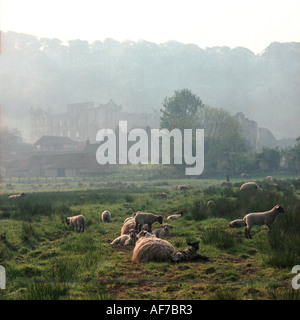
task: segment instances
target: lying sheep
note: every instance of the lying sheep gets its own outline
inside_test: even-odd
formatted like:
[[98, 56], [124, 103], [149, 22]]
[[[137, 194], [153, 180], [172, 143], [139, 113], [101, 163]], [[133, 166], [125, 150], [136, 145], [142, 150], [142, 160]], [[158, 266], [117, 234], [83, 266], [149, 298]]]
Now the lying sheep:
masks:
[[135, 230], [136, 229], [131, 229], [128, 235], [122, 235], [115, 239], [111, 242], [111, 245], [135, 245], [135, 244], [137, 240], [137, 234]]
[[175, 251], [175, 250], [172, 244], [165, 240], [154, 237], [147, 238], [143, 237], [136, 242], [132, 257], [132, 261], [137, 262], [137, 263], [154, 261], [156, 262], [167, 261], [171, 261], [171, 256]]
[[137, 236], [137, 240], [138, 239], [142, 237], [143, 237], [147, 238], [156, 237], [152, 232], [149, 232], [145, 230], [143, 230], [139, 232]]
[[135, 225], [135, 229], [139, 231], [141, 231], [143, 225], [146, 224], [148, 225], [148, 231], [152, 232], [152, 224], [156, 222], [159, 222], [161, 225], [163, 221], [163, 217], [161, 215], [157, 215], [152, 213], [147, 213], [138, 211], [135, 217], [134, 216]]
[[135, 214], [134, 212], [132, 216], [125, 219], [123, 223], [125, 223], [130, 220], [134, 218], [136, 214], [136, 212]]
[[201, 260], [199, 259], [206, 261], [208, 260], [208, 257], [202, 256], [196, 253], [199, 248], [199, 241], [197, 241], [190, 243], [191, 242], [186, 243], [191, 247], [183, 250], [177, 251], [171, 254], [171, 258], [172, 262], [178, 262], [196, 260]]
[[186, 185], [178, 185], [177, 189], [180, 190], [186, 190], [190, 188]]
[[182, 217], [183, 214], [181, 213], [182, 214], [177, 214], [169, 215], [167, 218], [167, 220], [172, 220]]
[[251, 233], [250, 232], [253, 225], [267, 225], [270, 231], [271, 226], [275, 221], [279, 213], [284, 213], [284, 210], [282, 206], [278, 205], [275, 205], [271, 210], [264, 212], [260, 212], [250, 213], [244, 216], [243, 220], [239, 219], [230, 222], [229, 227], [241, 227], [246, 226], [245, 231], [245, 237], [251, 239], [252, 239]]
[[84, 232], [86, 220], [84, 216], [85, 215], [76, 215], [78, 216], [68, 217], [66, 218], [66, 222], [69, 226], [71, 224], [73, 230], [73, 232], [75, 227], [77, 233], [78, 229], [79, 226], [79, 232]]
[[165, 225], [161, 225], [160, 227], [153, 230], [152, 233], [153, 234], [158, 238], [169, 237], [171, 236], [171, 232], [170, 228], [172, 228], [173, 227], [168, 224], [163, 224]]
[[258, 189], [258, 185], [254, 182], [247, 182], [245, 183], [240, 187], [240, 191], [257, 190]]
[[104, 210], [106, 211], [103, 211], [102, 216], [102, 221], [105, 222], [110, 223], [111, 221], [111, 214], [108, 210]]
[[25, 197], [25, 193], [19, 193], [21, 194], [13, 195], [11, 195], [7, 198], [18, 198]]
[[[130, 217], [126, 219], [121, 229], [121, 235], [127, 234], [130, 230], [131, 229], [135, 229], [135, 225], [136, 225], [134, 218], [135, 217]], [[148, 224], [144, 224], [141, 228], [141, 230], [152, 231], [150, 230], [149, 229]]]

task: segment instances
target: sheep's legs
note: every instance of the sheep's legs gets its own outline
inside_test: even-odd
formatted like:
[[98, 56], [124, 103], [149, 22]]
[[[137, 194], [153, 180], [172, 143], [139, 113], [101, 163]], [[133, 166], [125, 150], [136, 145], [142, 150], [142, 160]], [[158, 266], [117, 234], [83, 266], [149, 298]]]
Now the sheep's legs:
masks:
[[253, 239], [252, 238], [250, 231], [250, 228], [249, 230], [246, 226], [245, 231], [245, 237], [249, 239]]

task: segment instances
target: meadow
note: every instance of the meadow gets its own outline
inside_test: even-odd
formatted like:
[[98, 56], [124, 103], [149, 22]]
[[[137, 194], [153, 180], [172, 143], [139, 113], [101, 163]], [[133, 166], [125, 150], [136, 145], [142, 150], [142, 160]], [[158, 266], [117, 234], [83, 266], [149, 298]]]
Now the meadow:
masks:
[[[242, 194], [239, 190], [240, 185], [247, 180], [239, 178], [232, 179], [232, 186], [221, 187], [220, 179], [159, 179], [159, 177], [127, 174], [127, 176], [116, 175], [101, 177], [64, 179], [15, 179], [1, 183], [0, 210], [0, 264], [6, 268], [6, 290], [0, 290], [0, 300], [73, 300], [152, 299], [175, 300], [249, 300], [300, 299], [300, 290], [292, 289], [291, 282], [295, 275], [291, 273], [292, 267], [300, 264], [300, 179], [280, 177], [270, 184], [263, 177], [249, 178], [261, 185], [257, 191]], [[187, 242], [200, 240], [199, 253], [209, 257], [209, 261], [197, 261], [174, 264], [170, 262], [153, 262], [138, 264], [131, 261], [133, 247], [110, 246], [110, 242], [119, 235], [124, 220], [138, 210], [160, 214], [166, 219], [169, 214], [182, 213], [182, 217], [167, 223], [173, 226], [172, 236], [168, 239], [178, 251], [187, 247]], [[230, 221], [242, 217], [249, 212], [270, 210], [275, 204], [281, 204], [286, 212], [279, 216], [269, 233], [266, 226], [255, 226], [252, 230], [253, 240], [245, 239], [244, 228], [232, 229], [227, 226]], [[87, 219], [85, 233], [76, 233], [64, 222], [66, 217], [83, 213]], [[106, 209], [112, 213], [112, 223], [101, 222], [101, 213]], [[26, 192], [25, 198], [8, 199], [9, 194]], [[210, 210], [207, 206], [208, 200], [213, 200], [217, 205]], [[189, 190], [177, 190], [179, 184], [189, 185]], [[167, 199], [158, 195], [163, 192], [167, 194]]]

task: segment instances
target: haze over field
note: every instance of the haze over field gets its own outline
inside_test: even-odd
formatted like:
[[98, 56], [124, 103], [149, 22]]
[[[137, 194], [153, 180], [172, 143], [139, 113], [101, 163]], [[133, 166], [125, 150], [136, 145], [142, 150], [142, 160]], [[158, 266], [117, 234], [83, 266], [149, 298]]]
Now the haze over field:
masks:
[[129, 112], [144, 112], [159, 111], [164, 97], [172, 95], [175, 90], [185, 88], [191, 89], [208, 105], [224, 108], [232, 113], [242, 112], [249, 118], [257, 121], [259, 126], [269, 128], [277, 138], [299, 136], [300, 66], [300, 24], [299, 19], [300, 1], [258, 1], [244, 2], [233, 0], [224, 2], [216, 0], [208, 2], [190, 0], [186, 1], [117, 1], [39, 1], [1, 0], [2, 52], [0, 62], [0, 76], [2, 115], [6, 124], [20, 128], [24, 137], [28, 138], [30, 108], [50, 109], [54, 112], [63, 112], [69, 103], [92, 101], [96, 104], [107, 103], [111, 98]]

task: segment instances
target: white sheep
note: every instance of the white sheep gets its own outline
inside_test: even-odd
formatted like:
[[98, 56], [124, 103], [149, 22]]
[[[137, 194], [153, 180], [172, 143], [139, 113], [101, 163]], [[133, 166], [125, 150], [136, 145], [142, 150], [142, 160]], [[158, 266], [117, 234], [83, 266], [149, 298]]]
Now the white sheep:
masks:
[[111, 212], [107, 210], [105, 210], [104, 212], [103, 210], [102, 217], [102, 221], [105, 222], [110, 223], [111, 221]]
[[11, 195], [7, 198], [18, 198], [25, 197], [25, 193], [19, 193], [21, 194], [13, 195]]
[[125, 234], [118, 237], [111, 242], [111, 245], [135, 245], [135, 244], [137, 240], [137, 235], [135, 230], [133, 229], [132, 228], [129, 232], [129, 234]]
[[172, 244], [165, 240], [154, 237], [147, 238], [142, 236], [136, 243], [132, 256], [132, 261], [139, 263], [142, 262], [147, 262], [154, 261], [158, 262], [163, 261], [171, 261], [171, 256], [175, 251], [175, 250]]
[[257, 190], [258, 189], [258, 185], [254, 182], [247, 182], [245, 183], [240, 187], [240, 191]]
[[239, 219], [233, 221], [228, 225], [231, 227], [239, 227], [246, 226], [245, 229], [245, 237], [251, 239], [252, 239], [251, 232], [250, 234], [251, 228], [255, 225], [267, 225], [270, 231], [271, 226], [275, 221], [279, 213], [284, 213], [284, 210], [282, 206], [278, 205], [275, 205], [271, 210], [263, 212], [260, 212], [250, 213], [244, 216], [243, 220]]
[[177, 214], [169, 215], [167, 218], [167, 220], [172, 220], [182, 217], [183, 214], [181, 213], [182, 214]]
[[170, 228], [172, 228], [173, 227], [168, 224], [163, 224], [165, 225], [161, 225], [160, 227], [153, 230], [152, 233], [153, 234], [158, 238], [169, 237], [171, 236], [171, 232]]
[[175, 252], [171, 254], [171, 260], [174, 262], [178, 262], [196, 260], [203, 260], [207, 261], [208, 259], [208, 257], [204, 256], [198, 254], [197, 251], [199, 248], [199, 241], [196, 241], [191, 243], [189, 242], [187, 243], [190, 247], [186, 249], [178, 251]]
[[148, 225], [148, 231], [152, 232], [152, 224], [156, 222], [159, 222], [161, 225], [163, 221], [163, 217], [161, 215], [157, 215], [152, 213], [147, 213], [138, 211], [135, 217], [134, 216], [135, 225], [135, 229], [139, 231], [141, 231], [143, 225], [146, 224]]
[[84, 232], [85, 227], [86, 219], [84, 215], [76, 215], [78, 216], [68, 217], [66, 218], [66, 222], [69, 226], [71, 224], [73, 230], [73, 232], [75, 227], [77, 233], [78, 229], [79, 226], [79, 232]]

